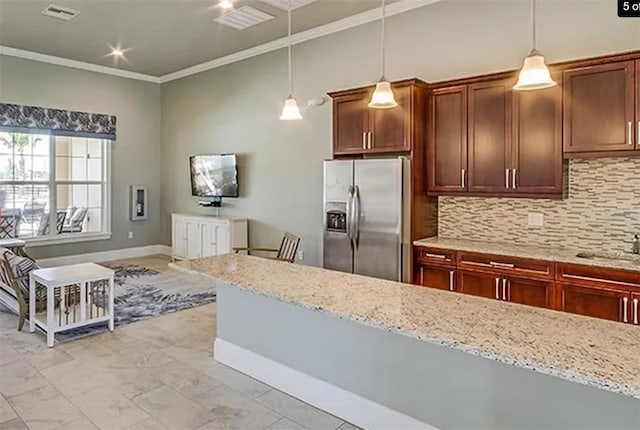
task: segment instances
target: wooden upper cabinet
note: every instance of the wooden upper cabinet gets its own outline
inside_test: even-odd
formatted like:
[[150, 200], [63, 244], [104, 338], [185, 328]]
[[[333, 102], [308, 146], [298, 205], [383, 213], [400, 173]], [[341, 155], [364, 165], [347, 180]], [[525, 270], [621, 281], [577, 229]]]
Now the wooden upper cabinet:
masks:
[[431, 95], [430, 106], [429, 133], [427, 153], [428, 165], [428, 187], [431, 192], [460, 192], [466, 190], [467, 176], [467, 86], [457, 86], [448, 88], [434, 90]]
[[636, 123], [635, 146], [635, 150], [640, 150], [640, 60], [636, 60], [635, 65], [635, 75], [636, 79], [635, 86], [635, 91], [636, 107], [635, 111], [636, 119], [635, 117]]
[[393, 85], [394, 96], [399, 106], [389, 109], [369, 109], [369, 116], [371, 136], [370, 152], [407, 152], [411, 150], [410, 140], [411, 132], [411, 122], [409, 119], [411, 115], [411, 86], [406, 85]]
[[502, 193], [507, 191], [511, 180], [509, 173], [510, 164], [511, 130], [511, 88], [513, 84], [513, 80], [497, 80], [468, 85], [468, 191], [474, 193]]
[[[511, 180], [511, 191], [515, 193], [562, 195], [563, 189], [562, 125], [562, 89], [561, 84], [547, 89], [530, 91], [512, 91], [512, 156], [510, 176]], [[560, 82], [562, 76], [559, 74], [553, 77], [556, 82]]]
[[367, 133], [369, 129], [367, 106], [367, 102], [370, 92], [366, 91], [362, 91], [354, 93], [343, 95], [334, 99], [333, 104], [333, 132], [334, 154], [346, 154], [361, 153], [365, 150], [367, 143]]
[[[375, 87], [369, 87], [329, 93], [333, 100], [333, 137], [334, 155], [405, 153], [413, 150], [415, 136], [422, 136], [426, 127], [426, 84], [414, 79], [391, 83], [398, 106], [390, 109], [372, 109], [367, 106]], [[419, 144], [424, 145], [422, 137]]]
[[615, 63], [598, 65], [566, 70], [563, 77], [564, 99], [563, 127], [564, 131], [564, 153], [569, 155], [583, 153], [591, 153], [636, 150], [637, 125], [635, 114], [635, 107], [637, 95], [635, 71], [636, 61], [624, 61]]

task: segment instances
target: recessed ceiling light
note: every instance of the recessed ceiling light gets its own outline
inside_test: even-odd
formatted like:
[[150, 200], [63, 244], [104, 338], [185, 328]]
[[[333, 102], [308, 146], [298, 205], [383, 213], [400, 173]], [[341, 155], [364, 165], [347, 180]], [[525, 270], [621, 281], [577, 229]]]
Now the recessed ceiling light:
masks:
[[111, 55], [117, 57], [123, 57], [124, 55], [124, 51], [118, 48], [115, 48], [111, 50]]
[[233, 7], [233, 2], [230, 0], [221, 0], [218, 5], [220, 8], [225, 9], [229, 9]]

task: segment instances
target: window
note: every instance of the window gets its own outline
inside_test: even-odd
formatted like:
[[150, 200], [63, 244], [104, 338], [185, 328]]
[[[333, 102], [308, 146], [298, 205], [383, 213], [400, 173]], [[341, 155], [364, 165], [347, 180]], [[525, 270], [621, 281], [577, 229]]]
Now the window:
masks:
[[61, 242], [106, 237], [110, 236], [109, 211], [109, 141], [100, 139], [1, 132], [0, 137], [0, 238], [17, 238], [37, 243]]

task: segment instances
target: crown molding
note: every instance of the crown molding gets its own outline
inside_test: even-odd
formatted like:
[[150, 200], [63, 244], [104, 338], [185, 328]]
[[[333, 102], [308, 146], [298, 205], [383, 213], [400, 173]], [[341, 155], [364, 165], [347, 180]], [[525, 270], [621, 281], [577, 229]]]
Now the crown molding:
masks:
[[34, 52], [0, 45], [0, 55], [4, 55], [14, 57], [41, 62], [94, 72], [125, 78], [138, 80], [160, 84], [161, 78], [154, 76], [95, 64]]
[[[65, 58], [4, 46], [0, 45], [0, 55], [4, 55], [14, 57], [63, 66], [104, 74], [159, 84], [168, 82], [216, 68], [286, 47], [288, 43], [287, 36], [263, 44], [171, 73], [159, 77]], [[290, 42], [294, 45], [369, 23], [379, 20], [381, 15], [381, 8], [379, 7], [292, 35]], [[387, 17], [410, 11], [431, 4], [439, 2], [444, 0], [400, 0], [385, 7]]]

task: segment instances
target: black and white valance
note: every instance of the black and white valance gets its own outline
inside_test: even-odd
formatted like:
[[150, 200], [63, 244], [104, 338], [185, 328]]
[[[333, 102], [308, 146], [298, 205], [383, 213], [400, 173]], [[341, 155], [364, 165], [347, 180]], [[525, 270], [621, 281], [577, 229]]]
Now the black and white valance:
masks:
[[81, 137], [87, 137], [112, 140], [116, 140], [116, 117], [111, 115], [71, 111], [61, 109], [19, 105], [4, 103], [0, 103], [0, 131], [13, 132], [26, 132], [30, 133], [39, 132], [46, 134]]

